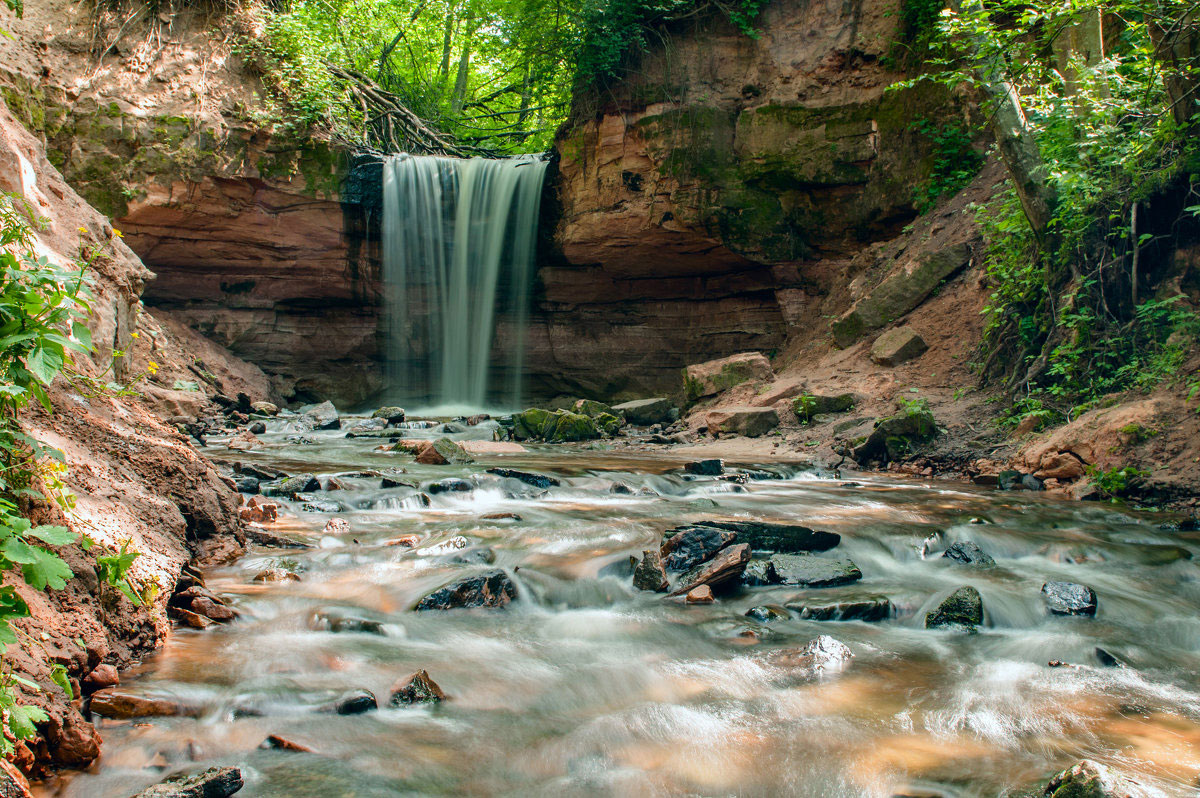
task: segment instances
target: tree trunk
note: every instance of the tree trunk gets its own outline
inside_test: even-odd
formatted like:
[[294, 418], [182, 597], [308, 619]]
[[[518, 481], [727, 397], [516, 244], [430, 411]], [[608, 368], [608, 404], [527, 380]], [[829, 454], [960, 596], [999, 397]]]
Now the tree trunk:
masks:
[[473, 36], [476, 28], [473, 16], [469, 10], [466, 21], [466, 29], [463, 37], [451, 105], [451, 109], [455, 113], [460, 112], [464, 103], [469, 74], [469, 68]]
[[1148, 28], [1154, 50], [1154, 56], [1160, 65], [1172, 115], [1179, 127], [1187, 127], [1196, 123], [1196, 116], [1200, 108], [1197, 104], [1200, 99], [1200, 10], [1195, 3], [1176, 0], [1164, 0], [1158, 4], [1158, 15], [1147, 19]]
[[443, 86], [448, 75], [455, 23], [455, 19], [454, 6], [449, 6], [445, 16], [442, 49], [442, 55], [439, 68], [439, 78]]

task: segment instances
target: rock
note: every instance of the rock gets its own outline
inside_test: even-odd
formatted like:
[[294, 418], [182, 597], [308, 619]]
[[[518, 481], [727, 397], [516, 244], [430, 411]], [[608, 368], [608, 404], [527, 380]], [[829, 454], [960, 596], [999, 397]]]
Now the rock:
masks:
[[430, 483], [425, 488], [426, 492], [432, 495], [451, 492], [470, 492], [474, 490], [474, 485], [470, 482], [466, 480], [457, 478], [449, 478]]
[[384, 623], [378, 620], [364, 617], [339, 609], [317, 611], [309, 620], [309, 627], [315, 631], [325, 631], [341, 634], [352, 634], [359, 633], [386, 636], [387, 632]]
[[597, 578], [614, 578], [623, 580], [631, 578], [639, 562], [636, 556], [628, 555], [619, 558], [600, 567], [597, 574]]
[[943, 553], [942, 557], [963, 564], [978, 567], [992, 567], [996, 565], [995, 560], [971, 541], [964, 541], [951, 544]]
[[824, 414], [848, 412], [854, 408], [856, 401], [855, 394], [849, 393], [832, 396], [823, 396], [804, 393], [794, 398], [791, 404], [793, 411], [800, 422], [806, 424], [812, 421], [816, 416]]
[[667, 592], [669, 584], [659, 548], [643, 551], [643, 558], [638, 563], [633, 572], [633, 586], [639, 590], [657, 592]]
[[829, 587], [851, 583], [862, 579], [862, 573], [850, 559], [830, 559], [804, 554], [775, 554], [770, 560], [781, 583], [809, 587]]
[[237, 612], [223, 604], [208, 598], [195, 598], [187, 609], [193, 612], [204, 616], [214, 621], [221, 622], [231, 621], [237, 617]]
[[729, 581], [737, 579], [741, 576], [750, 558], [750, 549], [747, 544], [731, 545], [722, 550], [711, 560], [698, 566], [681, 577], [675, 590], [670, 593], [671, 596], [684, 595], [700, 585], [715, 587]]
[[137, 794], [132, 798], [226, 798], [240, 791], [245, 784], [240, 769], [233, 767], [215, 767], [198, 774], [187, 776], [174, 776]]
[[270, 416], [274, 416], [278, 414], [279, 410], [278, 406], [270, 402], [264, 401], [259, 401], [251, 403], [251, 409], [255, 412]]
[[235, 480], [235, 486], [239, 493], [250, 495], [254, 495], [260, 493], [260, 484], [259, 480], [253, 477], [245, 477]]
[[745, 614], [745, 616], [764, 623], [776, 620], [785, 620], [791, 617], [787, 610], [776, 606], [766, 605], [749, 608]]
[[383, 541], [385, 546], [402, 546], [408, 548], [413, 548], [420, 544], [421, 540], [420, 536], [416, 534], [409, 534]]
[[721, 549], [733, 543], [737, 538], [736, 532], [703, 526], [693, 526], [684, 528], [666, 540], [662, 546], [663, 562], [667, 569], [675, 571], [684, 571], [695, 567], [715, 556]]
[[777, 584], [781, 581], [770, 560], [752, 560], [747, 566], [742, 575], [742, 583], [748, 586], [763, 586]]
[[1081, 584], [1057, 581], [1044, 583], [1041, 589], [1047, 608], [1051, 614], [1060, 615], [1070, 615], [1095, 616], [1097, 609], [1097, 596], [1093, 589]]
[[915, 331], [908, 327], [900, 327], [886, 331], [876, 339], [871, 348], [870, 357], [876, 364], [887, 366], [895, 366], [919, 356], [927, 350], [928, 346], [921, 337]]
[[227, 442], [227, 448], [237, 451], [246, 451], [261, 447], [264, 444], [260, 441], [251, 430], [243, 430]]
[[463, 552], [444, 556], [444, 561], [452, 563], [471, 565], [493, 564], [495, 560], [495, 553], [492, 548], [483, 546], [469, 549]]
[[693, 402], [703, 397], [716, 395], [730, 388], [752, 379], [770, 379], [774, 374], [770, 362], [766, 356], [758, 352], [747, 352], [688, 366], [683, 370], [684, 388], [688, 401]]
[[464, 440], [459, 443], [462, 449], [468, 453], [474, 455], [511, 454], [523, 453], [528, 451], [525, 447], [518, 443], [507, 441]]
[[105, 663], [101, 663], [85, 676], [81, 683], [84, 689], [88, 693], [115, 686], [119, 684], [119, 674], [115, 666]]
[[712, 590], [707, 584], [703, 584], [689, 591], [686, 595], [685, 601], [689, 604], [710, 604], [715, 601]]
[[776, 663], [784, 666], [802, 668], [818, 672], [839, 669], [855, 656], [849, 648], [829, 635], [820, 635], [798, 649], [785, 650], [777, 653], [773, 658]]
[[259, 745], [259, 749], [268, 750], [282, 750], [306, 753], [315, 753], [314, 749], [275, 734], [271, 734]]
[[970, 586], [964, 586], [957, 589], [939, 604], [935, 610], [926, 615], [925, 628], [961, 627], [972, 630], [983, 622], [983, 611], [982, 598], [977, 590]]
[[467, 464], [473, 462], [473, 458], [458, 444], [446, 438], [440, 438], [434, 441], [426, 441], [420, 448], [416, 457], [416, 462], [424, 464], [436, 465], [459, 464]]
[[300, 581], [300, 577], [296, 573], [277, 567], [272, 567], [260, 571], [254, 576], [253, 581], [258, 582], [269, 582]]
[[560, 486], [561, 482], [557, 479], [545, 475], [505, 468], [487, 468], [487, 472], [501, 477], [515, 479], [537, 488], [544, 489]]
[[970, 261], [971, 251], [967, 244], [958, 244], [936, 252], [926, 252], [896, 268], [880, 284], [859, 300], [831, 326], [837, 346], [848, 347], [867, 331], [892, 323], [919, 305], [941, 282], [961, 269]]
[[837, 547], [840, 542], [840, 535], [831, 532], [814, 530], [799, 524], [751, 521], [720, 520], [722, 521], [703, 521], [704, 525], [738, 532], [738, 541], [749, 544], [753, 550], [786, 553], [809, 552], [821, 552]]
[[580, 399], [573, 403], [571, 408], [573, 412], [595, 418], [606, 414], [616, 417], [617, 413], [612, 406], [595, 400], [585, 399]]
[[559, 411], [555, 418], [550, 422], [544, 430], [543, 438], [548, 442], [570, 442], [588, 440], [600, 437], [600, 431], [595, 421], [590, 417], [565, 411]]
[[504, 520], [521, 521], [522, 517], [518, 514], [514, 512], [501, 511], [501, 512], [487, 513], [480, 516], [480, 520]]
[[1112, 668], [1122, 668], [1127, 667], [1123, 661], [1105, 649], [1100, 647], [1095, 647], [1094, 653], [1098, 661], [1102, 666]]
[[1000, 491], [1042, 491], [1044, 487], [1042, 481], [1033, 475], [1014, 470], [1004, 470], [997, 475], [997, 486]]
[[398, 682], [392, 687], [389, 705], [394, 706], [408, 705], [420, 703], [439, 703], [447, 698], [446, 694], [431, 678], [426, 670], [422, 669], [403, 680]]
[[388, 424], [398, 424], [405, 421], [406, 414], [404, 409], [396, 406], [384, 406], [374, 411], [371, 417], [374, 418], [384, 419]]
[[606, 436], [611, 437], [617, 435], [625, 423], [619, 416], [609, 413], [602, 413], [594, 417], [597, 428]]
[[865, 440], [851, 450], [850, 455], [859, 465], [866, 465], [875, 461], [885, 463], [900, 459], [910, 454], [922, 444], [936, 437], [938, 430], [933, 416], [926, 402], [912, 402], [897, 414], [876, 421], [873, 429]]
[[256, 421], [250, 424], [247, 429], [251, 433], [255, 435], [261, 435], [267, 433], [267, 428], [264, 422]]
[[260, 504], [249, 504], [238, 509], [239, 518], [243, 521], [253, 523], [270, 523], [276, 521], [278, 518], [279, 505], [274, 503], [264, 503]]
[[415, 607], [417, 611], [480, 607], [495, 608], [504, 607], [517, 596], [516, 587], [509, 576], [502, 570], [497, 569], [463, 578], [431, 593], [422, 598]]
[[245, 533], [248, 540], [261, 545], [270, 547], [303, 549], [312, 547], [311, 543], [282, 535], [276, 534], [259, 527], [246, 527]]
[[465, 423], [469, 426], [476, 426], [483, 422], [492, 420], [490, 414], [484, 413], [479, 413], [466, 418]]
[[669, 398], [650, 398], [648, 399], [636, 400], [614, 405], [612, 409], [619, 415], [623, 415], [627, 422], [639, 426], [647, 426], [660, 423], [669, 424], [678, 418], [678, 410]]
[[31, 788], [27, 779], [13, 763], [7, 760], [0, 760], [0, 798], [33, 798]]
[[417, 483], [385, 475], [381, 479], [380, 485], [381, 489], [387, 489], [403, 487], [412, 488], [417, 487]]
[[707, 459], [705, 460], [689, 462], [684, 465], [684, 470], [686, 473], [705, 476], [720, 476], [725, 472], [723, 460], [719, 459]]
[[798, 613], [800, 618], [821, 621], [865, 621], [870, 622], [886, 620], [893, 614], [894, 607], [888, 598], [876, 596], [842, 600], [824, 603], [807, 600], [800, 602], [787, 604], [787, 608]]
[[1084, 760], [1055, 775], [1046, 786], [1044, 793], [1045, 798], [1158, 798], [1162, 795], [1157, 791], [1152, 791], [1136, 781], [1114, 773], [1105, 766], [1090, 760]]
[[310, 473], [285, 478], [270, 495], [282, 495], [287, 496], [293, 494], [317, 491], [321, 490], [321, 485], [317, 475]]
[[325, 513], [337, 513], [343, 511], [343, 507], [339, 503], [331, 501], [314, 501], [303, 504], [301, 508], [304, 512]]
[[513, 437], [519, 441], [543, 438], [544, 429], [554, 416], [552, 411], [539, 408], [531, 408], [513, 415]]
[[334, 535], [344, 535], [350, 533], [350, 524], [345, 518], [333, 518], [328, 520], [323, 529], [323, 534]]
[[777, 412], [772, 408], [742, 406], [740, 407], [727, 407], [709, 411], [706, 415], [706, 423], [710, 433], [721, 432], [736, 434], [746, 437], [759, 437], [779, 426], [779, 418]]
[[364, 689], [352, 691], [317, 709], [318, 712], [331, 713], [341, 715], [357, 715], [378, 709], [378, 703], [373, 693]]
[[341, 425], [339, 414], [332, 402], [326, 401], [319, 404], [305, 408], [300, 414], [300, 423], [310, 430], [326, 430], [339, 429]]
[[346, 434], [348, 438], [358, 436], [362, 433], [383, 430], [387, 428], [388, 424], [385, 418], [369, 418], [359, 420], [355, 422], [350, 433]]
[[190, 628], [202, 630], [211, 626], [214, 622], [210, 619], [198, 613], [181, 608], [172, 608], [171, 613], [182, 623]]
[[182, 705], [174, 700], [153, 698], [127, 692], [111, 687], [96, 691], [90, 698], [89, 711], [107, 718], [120, 719], [176, 716], [186, 714]]

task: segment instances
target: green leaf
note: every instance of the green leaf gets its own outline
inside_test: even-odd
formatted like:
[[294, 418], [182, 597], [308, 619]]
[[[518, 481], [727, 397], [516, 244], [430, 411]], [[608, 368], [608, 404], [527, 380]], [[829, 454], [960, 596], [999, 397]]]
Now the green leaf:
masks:
[[[4, 543], [3, 553], [15, 562], [21, 563], [23, 576], [28, 584], [40, 591], [48, 587], [57, 590], [64, 588], [67, 580], [73, 577], [73, 573], [65, 561], [53, 553], [39, 547], [30, 546], [13, 538]], [[22, 559], [16, 559], [8, 550], [15, 550]]]
[[8, 726], [14, 737], [20, 740], [31, 739], [37, 735], [36, 724], [46, 722], [49, 718], [44, 711], [37, 707], [25, 705], [10, 707], [8, 715]]
[[45, 525], [31, 528], [27, 534], [37, 538], [48, 545], [53, 546], [60, 546], [73, 543], [77, 540], [78, 535], [64, 527], [60, 526], [50, 526]]
[[63, 690], [69, 700], [74, 700], [74, 692], [66, 668], [60, 664], [56, 664], [51, 670], [51, 680]]

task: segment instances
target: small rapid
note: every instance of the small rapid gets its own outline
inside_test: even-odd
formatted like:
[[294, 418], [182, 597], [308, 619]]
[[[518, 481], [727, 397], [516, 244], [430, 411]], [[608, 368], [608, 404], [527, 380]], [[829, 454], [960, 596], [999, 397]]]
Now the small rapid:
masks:
[[[308, 544], [303, 548], [253, 547], [243, 559], [207, 574], [207, 585], [240, 613], [238, 620], [202, 631], [180, 628], [165, 648], [124, 680], [122, 689], [188, 706], [178, 717], [99, 721], [106, 752], [98, 768], [62, 783], [60, 796], [122, 798], [172, 772], [229, 763], [243, 769], [246, 796], [539, 795], [954, 796], [964, 798], [1021, 794], [1084, 756], [1112, 764], [1170, 796], [1195, 795], [1200, 762], [1200, 576], [1197, 533], [1166, 531], [1151, 514], [952, 484], [822, 472], [795, 462], [725, 464], [745, 481], [688, 475], [670, 452], [613, 451], [596, 444], [530, 446], [524, 454], [478, 456], [471, 465], [427, 466], [344, 432], [304, 432], [305, 444], [282, 421], [273, 421], [261, 449], [218, 456], [268, 470], [317, 474], [326, 489], [279, 500], [285, 510], [270, 532]], [[837, 587], [739, 586], [703, 606], [633, 588], [630, 561], [678, 525], [718, 519], [790, 521], [841, 535], [840, 545], [818, 557], [853, 559], [864, 578]], [[464, 575], [494, 568], [510, 573], [518, 595], [505, 609], [411, 611], [421, 597]], [[925, 629], [924, 616], [964, 584], [981, 594], [985, 619], [977, 631]], [[1049, 615], [1040, 588], [1048, 581], [1083, 582], [1099, 596], [1096, 618]], [[880, 598], [892, 604], [884, 621], [824, 621], [802, 618], [796, 606]], [[441, 704], [392, 707], [385, 702], [393, 682], [423, 668], [451, 697]], [[827, 634], [855, 655], [835, 667], [806, 669], [779, 656]], [[340, 697], [363, 689], [381, 697], [379, 710], [350, 716], [319, 711]], [[991, 555], [995, 566], [975, 569], [941, 556], [949, 545], [969, 542]], [[543, 488], [486, 471], [496, 466], [547, 475], [560, 483]], [[269, 734], [299, 742], [310, 752], [259, 748]], [[298, 581], [254, 581], [271, 567], [297, 574]], [[444, 437], [445, 429], [413, 427], [406, 436]], [[461, 479], [469, 489], [433, 491], [433, 484]], [[347, 534], [323, 531], [334, 517], [349, 521]], [[1097, 647], [1123, 662], [1106, 668]], [[775, 608], [761, 621], [751, 608]], [[466, 427], [451, 438], [480, 437]], [[395, 541], [417, 535], [411, 549]]]

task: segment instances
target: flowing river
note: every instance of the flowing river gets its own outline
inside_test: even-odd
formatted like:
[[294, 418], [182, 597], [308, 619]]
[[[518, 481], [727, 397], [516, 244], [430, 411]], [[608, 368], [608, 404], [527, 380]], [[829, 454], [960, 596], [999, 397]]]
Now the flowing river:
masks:
[[[179, 628], [165, 648], [124, 679], [122, 688], [200, 708], [194, 716], [121, 721], [96, 719], [106, 744], [100, 766], [61, 785], [57, 795], [123, 798], [173, 772], [236, 764], [246, 776], [245, 796], [535, 795], [974, 796], [1025, 795], [1054, 772], [1085, 757], [1112, 764], [1168, 795], [1195, 795], [1200, 762], [1200, 570], [1193, 559], [1200, 533], [1163, 531], [1154, 515], [941, 482], [816, 472], [797, 462], [731, 464], [757, 472], [744, 485], [681, 473], [682, 457], [586, 445], [530, 446], [527, 454], [482, 457], [467, 466], [421, 466], [403, 453], [375, 451], [379, 439], [347, 439], [344, 432], [305, 433], [311, 444], [290, 443], [282, 422], [272, 422], [266, 448], [243, 454], [211, 446], [212, 456], [295, 473], [338, 475], [345, 488], [311, 495], [339, 509], [283, 500], [285, 514], [271, 529], [312, 543], [305, 549], [254, 548], [241, 561], [206, 574], [208, 585], [240, 613], [239, 620], [202, 631]], [[717, 518], [787, 521], [842, 534], [841, 545], [821, 556], [853, 559], [865, 577], [853, 585], [820, 589], [775, 586], [736, 589], [703, 606], [633, 589], [628, 558], [658, 544], [667, 528]], [[519, 597], [505, 609], [412, 612], [419, 598], [466, 572], [499, 567], [513, 575]], [[877, 622], [747, 617], [750, 608], [886, 595], [896, 610]], [[962, 584], [982, 593], [986, 620], [977, 633], [924, 629], [924, 615]], [[1096, 618], [1050, 616], [1039, 589], [1049, 579], [1085, 583], [1099, 595]], [[811, 669], [777, 656], [823, 634], [845, 643], [855, 656], [840, 666]], [[450, 697], [441, 704], [388, 707], [390, 685], [423, 668]], [[416, 487], [383, 488], [370, 469], [418, 484], [457, 476], [473, 481], [474, 491], [438, 493], [426, 507]], [[353, 716], [314, 711], [338, 696], [362, 688], [378, 696], [380, 709]], [[998, 561], [993, 568], [970, 568], [940, 556], [947, 544], [971, 540]], [[555, 475], [562, 483], [545, 491], [485, 472], [496, 465]], [[255, 582], [254, 575], [275, 565], [297, 572], [300, 581]], [[313, 750], [306, 752], [259, 748], [274, 733]], [[329, 618], [359, 619], [365, 631], [329, 631]], [[350, 522], [348, 535], [321, 532], [335, 515]], [[421, 536], [416, 549], [385, 543], [409, 533]], [[1097, 646], [1125, 662], [1125, 668], [1102, 665]]]

